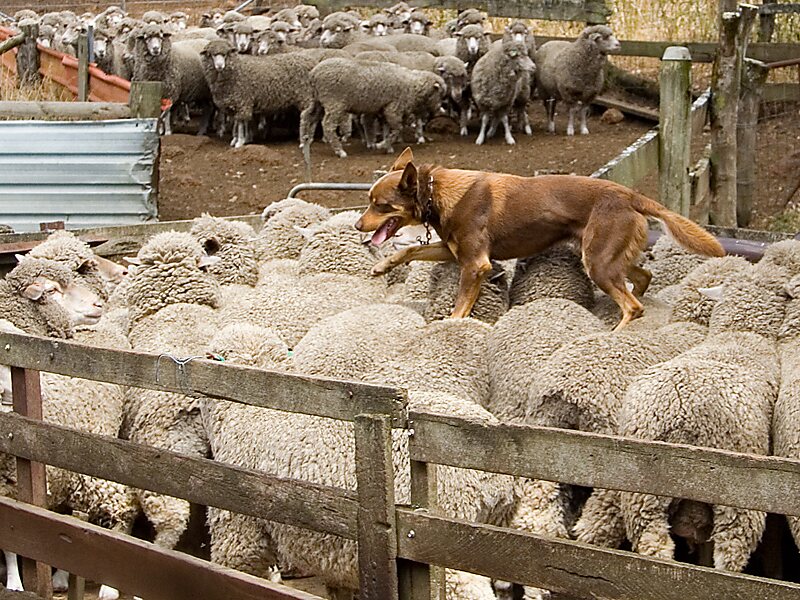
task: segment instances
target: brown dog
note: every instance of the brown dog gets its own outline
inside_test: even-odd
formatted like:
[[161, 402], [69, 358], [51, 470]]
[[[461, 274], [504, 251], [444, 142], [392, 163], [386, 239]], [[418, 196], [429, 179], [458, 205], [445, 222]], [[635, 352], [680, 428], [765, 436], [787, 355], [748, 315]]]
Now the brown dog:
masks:
[[[560, 175], [531, 177], [444, 168], [436, 165], [414, 165], [411, 149], [407, 148], [398, 158], [390, 171], [374, 184], [369, 192], [370, 206], [354, 226], [361, 231], [375, 231], [371, 241], [377, 245], [390, 238], [403, 226], [422, 223], [434, 228], [443, 241], [436, 243], [409, 247], [376, 264], [372, 274], [380, 275], [399, 265], [415, 260], [457, 261], [461, 269], [459, 289], [452, 317], [467, 317], [477, 298], [483, 277], [491, 270], [490, 259], [504, 260], [531, 256], [562, 240], [574, 240], [580, 243], [583, 264], [589, 277], [620, 306], [623, 315], [615, 331], [643, 314], [643, 306], [635, 296], [641, 296], [649, 285], [652, 274], [634, 264], [647, 243], [647, 216], [660, 220], [671, 237], [687, 250], [707, 256], [724, 256], [724, 250], [714, 237], [696, 224], [635, 191], [614, 182], [587, 177]], [[633, 285], [633, 295], [626, 286], [626, 277]]]

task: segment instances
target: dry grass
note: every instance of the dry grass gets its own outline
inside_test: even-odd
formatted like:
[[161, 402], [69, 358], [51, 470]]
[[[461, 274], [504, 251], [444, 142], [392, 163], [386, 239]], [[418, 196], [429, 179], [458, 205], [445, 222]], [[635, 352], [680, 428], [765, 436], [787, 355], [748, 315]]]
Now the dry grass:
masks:
[[16, 81], [16, 75], [12, 73], [4, 68], [0, 67], [0, 100], [9, 101], [70, 101], [74, 100], [73, 94], [58, 84], [48, 80], [43, 81], [41, 84], [34, 86], [29, 86], [18, 88]]

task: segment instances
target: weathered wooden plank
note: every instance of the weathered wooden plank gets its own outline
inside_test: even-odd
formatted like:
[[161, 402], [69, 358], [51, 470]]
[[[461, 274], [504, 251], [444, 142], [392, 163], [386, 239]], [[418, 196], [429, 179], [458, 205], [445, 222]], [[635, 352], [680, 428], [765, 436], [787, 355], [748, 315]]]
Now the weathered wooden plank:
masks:
[[796, 14], [800, 13], [800, 3], [770, 3], [766, 2], [758, 8], [759, 15], [792, 14]]
[[[606, 23], [610, 11], [603, 0], [522, 0], [511, 2], [500, 0], [476, 0], [469, 2], [462, 0], [415, 0], [414, 6], [421, 8], [456, 9], [475, 8], [486, 11], [490, 16], [552, 20], [580, 21], [590, 23]], [[320, 11], [326, 14], [338, 10], [345, 10], [354, 6], [368, 6], [372, 8], [387, 8], [397, 3], [392, 0], [322, 0], [311, 0], [310, 3], [318, 7]]]
[[72, 119], [93, 120], [130, 118], [130, 110], [126, 105], [117, 103], [75, 102], [33, 101], [0, 101], [0, 116], [13, 119]]
[[776, 83], [765, 85], [763, 91], [763, 102], [795, 102], [800, 101], [800, 84], [794, 83]]
[[137, 118], [158, 118], [161, 114], [161, 108], [163, 93], [163, 83], [158, 81], [136, 81], [131, 83], [129, 102], [130, 110], [132, 115]]
[[460, 419], [412, 412], [410, 416], [416, 433], [409, 440], [411, 459], [415, 460], [580, 485], [692, 499], [704, 502], [792, 515], [800, 515], [800, 461], [658, 442], [629, 439], [574, 431], [503, 424], [490, 426], [477, 425]]
[[77, 99], [81, 102], [86, 102], [89, 98], [89, 38], [88, 34], [82, 33], [78, 35], [77, 46], [77, 58], [78, 62], [77, 77]]
[[747, 227], [750, 223], [756, 191], [757, 175], [756, 169], [757, 159], [757, 135], [759, 111], [762, 95], [763, 87], [769, 72], [764, 63], [750, 59], [745, 59], [743, 68], [738, 110], [739, 111], [736, 136], [737, 152], [737, 174], [736, 183], [737, 201], [736, 210], [738, 226]]
[[652, 129], [626, 148], [620, 154], [593, 173], [592, 177], [611, 180], [631, 188], [641, 179], [658, 167], [659, 148], [658, 143], [658, 129]]
[[659, 157], [659, 198], [661, 203], [674, 212], [688, 217], [690, 208], [690, 186], [689, 171], [692, 133], [691, 118], [692, 93], [691, 86], [691, 57], [686, 47], [671, 47], [666, 50], [662, 60], [660, 75], [661, 92], [660, 96]]
[[757, 598], [761, 600], [795, 600], [800, 592], [800, 585], [646, 557], [623, 551], [603, 549], [573, 541], [553, 539], [487, 525], [478, 525], [444, 517], [427, 515], [407, 509], [397, 509], [398, 552], [404, 558], [482, 574], [493, 578], [535, 586], [584, 598], [601, 598], [623, 600], [728, 600], [736, 598]]
[[[11, 368], [13, 408], [16, 413], [39, 423], [43, 417], [39, 371], [25, 369]], [[42, 507], [47, 505], [47, 490], [45, 464], [24, 458], [16, 458], [17, 478], [17, 496], [20, 501]], [[53, 593], [49, 565], [28, 559], [36, 557], [26, 554], [22, 562], [22, 578], [26, 589], [35, 590], [42, 598], [51, 598]]]
[[125, 592], [153, 600], [322, 600], [317, 596], [276, 584], [181, 553], [161, 548], [140, 540], [6, 498], [0, 498], [0, 537], [3, 541], [3, 547], [21, 554], [28, 554], [89, 579], [104, 582]]
[[0, 363], [20, 367], [136, 387], [223, 399], [256, 406], [350, 421], [365, 411], [390, 416], [399, 427], [405, 422], [405, 391], [399, 388], [295, 375], [199, 359], [188, 362], [180, 367], [169, 356], [99, 348], [58, 340], [20, 334], [1, 334], [0, 339]]
[[301, 481], [271, 476], [261, 472], [185, 455], [117, 439], [74, 430], [53, 424], [34, 421], [12, 413], [0, 413], [0, 451], [49, 464], [65, 469], [188, 500], [201, 505], [211, 506], [353, 539], [356, 535], [356, 503], [355, 493]]
[[358, 498], [358, 536], [359, 598], [363, 600], [398, 600], [398, 589], [397, 557], [395, 525], [394, 482], [392, 456], [391, 421], [383, 416], [363, 414], [357, 416], [354, 422], [356, 471]]
[[659, 118], [659, 111], [657, 110], [631, 103], [604, 95], [599, 95], [591, 103], [608, 108], [615, 108], [624, 113], [648, 120], [658, 122]]
[[701, 132], [705, 125], [708, 119], [710, 102], [711, 100], [711, 90], [708, 89], [692, 103], [691, 112], [691, 125], [693, 135]]
[[22, 33], [16, 36], [11, 37], [0, 43], [0, 55], [22, 44], [25, 40], [25, 34]]

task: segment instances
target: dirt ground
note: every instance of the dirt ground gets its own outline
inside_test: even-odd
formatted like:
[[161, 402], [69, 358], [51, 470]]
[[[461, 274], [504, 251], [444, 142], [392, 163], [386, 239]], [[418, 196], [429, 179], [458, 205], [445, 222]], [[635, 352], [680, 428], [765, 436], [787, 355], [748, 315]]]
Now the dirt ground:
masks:
[[[160, 171], [159, 213], [162, 220], [193, 218], [205, 211], [219, 216], [256, 213], [272, 201], [283, 199], [292, 186], [305, 180], [302, 156], [296, 142], [290, 138], [232, 149], [224, 141], [214, 138], [178, 134], [163, 138]], [[422, 162], [434, 162], [454, 167], [508, 172], [523, 175], [546, 171], [573, 173], [589, 175], [648, 130], [653, 124], [632, 117], [614, 126], [600, 122], [600, 111], [596, 109], [589, 122], [590, 136], [565, 137], [566, 116], [557, 118], [558, 135], [548, 135], [544, 129], [544, 109], [538, 104], [530, 108], [534, 131], [531, 137], [515, 132], [516, 146], [507, 146], [499, 134], [480, 147], [473, 144], [478, 132], [471, 129], [469, 137], [459, 137], [451, 120], [437, 119], [425, 134], [432, 140], [424, 145], [412, 145], [415, 155]], [[346, 146], [349, 157], [338, 159], [322, 141], [316, 141], [312, 147], [312, 181], [371, 182], [373, 170], [388, 168], [394, 156], [368, 150], [357, 139]], [[313, 192], [303, 197], [332, 206], [353, 206], [365, 204], [365, 194], [356, 192], [341, 193]], [[405, 147], [397, 142], [395, 149], [398, 153]]]

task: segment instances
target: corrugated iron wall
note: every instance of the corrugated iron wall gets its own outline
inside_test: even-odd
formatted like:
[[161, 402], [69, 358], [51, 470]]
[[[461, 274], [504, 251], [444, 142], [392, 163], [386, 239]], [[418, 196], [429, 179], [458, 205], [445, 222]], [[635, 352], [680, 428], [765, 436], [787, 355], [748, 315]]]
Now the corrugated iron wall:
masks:
[[156, 119], [128, 119], [111, 121], [76, 122], [12, 121], [0, 122], [0, 223], [7, 224], [17, 231], [34, 231], [39, 229], [39, 223], [63, 220], [68, 229], [140, 223], [157, 218], [157, 167], [159, 144]]

